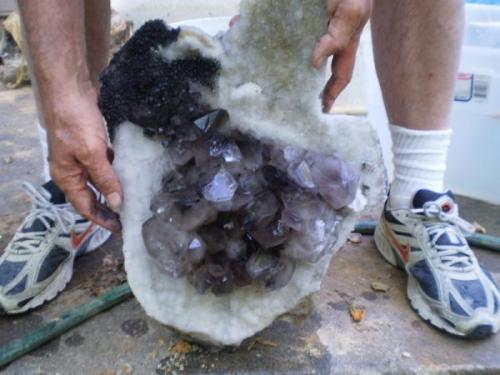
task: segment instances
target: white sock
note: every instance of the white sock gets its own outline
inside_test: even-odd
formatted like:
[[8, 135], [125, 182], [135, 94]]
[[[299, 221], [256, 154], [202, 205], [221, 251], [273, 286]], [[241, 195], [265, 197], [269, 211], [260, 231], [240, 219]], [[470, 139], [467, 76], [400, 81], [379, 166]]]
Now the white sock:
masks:
[[413, 198], [416, 192], [421, 189], [426, 189], [438, 192], [443, 192], [444, 186], [444, 176], [446, 168], [446, 159], [451, 136], [451, 130], [436, 130], [428, 131], [412, 130], [391, 124], [390, 129], [392, 140], [392, 145], [394, 169], [394, 179], [391, 185], [389, 204], [390, 208], [411, 208]]
[[48, 146], [46, 130], [41, 126], [39, 121], [36, 121], [36, 123], [38, 130], [43, 160], [43, 171], [44, 181], [46, 182], [50, 180], [51, 180], [50, 173], [48, 158]]

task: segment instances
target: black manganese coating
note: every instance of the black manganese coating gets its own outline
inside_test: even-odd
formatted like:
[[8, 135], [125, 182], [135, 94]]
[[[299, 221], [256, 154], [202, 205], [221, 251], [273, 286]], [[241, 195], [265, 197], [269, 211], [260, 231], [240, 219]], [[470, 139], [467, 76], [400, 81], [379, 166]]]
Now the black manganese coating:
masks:
[[155, 20], [145, 23], [115, 55], [100, 77], [101, 85], [98, 103], [108, 126], [110, 136], [113, 137], [115, 127], [127, 120], [142, 127], [151, 134], [163, 132], [170, 127], [171, 118], [175, 116], [188, 120], [198, 118], [205, 110], [204, 106], [199, 103], [200, 94], [192, 89], [190, 83], [195, 83], [213, 89], [220, 69], [219, 61], [202, 57], [196, 52], [186, 58], [170, 61], [160, 55], [159, 49], [166, 48], [179, 38], [180, 28], [169, 28], [162, 20]]

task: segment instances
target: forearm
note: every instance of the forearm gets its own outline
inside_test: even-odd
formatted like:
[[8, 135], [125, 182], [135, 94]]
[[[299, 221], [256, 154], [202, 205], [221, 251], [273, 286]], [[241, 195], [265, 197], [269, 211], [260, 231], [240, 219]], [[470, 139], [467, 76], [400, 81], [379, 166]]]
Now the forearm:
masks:
[[39, 97], [44, 113], [47, 108], [57, 108], [58, 103], [69, 95], [79, 94], [89, 90], [90, 86], [88, 69], [86, 59], [84, 36], [85, 26], [84, 7], [83, 0], [18, 0], [19, 7], [23, 22], [26, 41], [30, 57], [31, 70], [37, 83]]
[[19, 0], [19, 7], [22, 15], [29, 55], [31, 59], [31, 70], [35, 79], [40, 110], [46, 125], [49, 148], [49, 159], [52, 178], [65, 194], [67, 199], [79, 213], [88, 219], [110, 230], [120, 230], [119, 217], [97, 201], [95, 195], [88, 187], [89, 179], [106, 198], [107, 202], [112, 209], [118, 210], [122, 200], [121, 187], [107, 157], [108, 140], [102, 116], [97, 106], [97, 95], [88, 69], [85, 33], [85, 7], [84, 0]]

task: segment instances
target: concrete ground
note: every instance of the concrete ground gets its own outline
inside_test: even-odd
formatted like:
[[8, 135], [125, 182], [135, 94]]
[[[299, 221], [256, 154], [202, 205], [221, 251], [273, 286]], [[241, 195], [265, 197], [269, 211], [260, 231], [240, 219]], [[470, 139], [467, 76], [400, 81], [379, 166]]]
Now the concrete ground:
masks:
[[[178, 334], [148, 318], [136, 300], [131, 299], [87, 322], [0, 370], [1, 374], [163, 374], [173, 370], [178, 374], [272, 374], [336, 374], [381, 373], [388, 374], [441, 373], [464, 374], [473, 373], [500, 374], [500, 335], [483, 341], [469, 341], [453, 338], [431, 328], [417, 317], [408, 305], [405, 294], [405, 275], [384, 262], [374, 248], [371, 237], [363, 237], [360, 244], [348, 243], [334, 259], [322, 288], [301, 310], [276, 320], [272, 326], [245, 342], [240, 348], [218, 351], [208, 348], [186, 345]], [[0, 249], [4, 248], [31, 205], [19, 186], [23, 180], [38, 185], [41, 181], [41, 157], [35, 125], [35, 109], [30, 87], [12, 91], [0, 90]], [[16, 317], [0, 318], [0, 346], [87, 300], [96, 292], [120, 279], [120, 239], [117, 235], [100, 250], [77, 261], [75, 277], [67, 289], [52, 303], [32, 312]], [[491, 234], [500, 235], [500, 208], [460, 197], [462, 213], [465, 218], [482, 223]], [[500, 255], [478, 249], [479, 260], [487, 265], [495, 277], [500, 281]], [[348, 311], [351, 305], [364, 310], [365, 316], [360, 323], [353, 322]], [[389, 289], [385, 292], [375, 292], [370, 285], [374, 282], [383, 282]]]

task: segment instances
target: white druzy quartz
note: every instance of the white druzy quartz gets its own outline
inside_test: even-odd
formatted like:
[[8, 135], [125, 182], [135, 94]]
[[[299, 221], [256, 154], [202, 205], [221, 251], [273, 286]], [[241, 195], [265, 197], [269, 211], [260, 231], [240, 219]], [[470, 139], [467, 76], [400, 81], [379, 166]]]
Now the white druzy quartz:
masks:
[[298, 263], [292, 280], [284, 287], [273, 291], [265, 291], [253, 286], [244, 287], [226, 295], [199, 294], [185, 278], [174, 279], [161, 272], [145, 249], [142, 233], [142, 224], [153, 215], [149, 208], [152, 196], [160, 190], [162, 177], [174, 167], [161, 144], [143, 136], [142, 129], [130, 123], [124, 123], [116, 131], [114, 143], [116, 157], [115, 167], [123, 186], [125, 199], [121, 214], [123, 230], [125, 265], [130, 285], [136, 297], [149, 315], [162, 323], [175, 328], [196, 339], [219, 345], [236, 345], [268, 326], [278, 316], [292, 309], [305, 297], [318, 290], [333, 255], [344, 243], [358, 216], [381, 200], [385, 193], [385, 176], [377, 136], [366, 120], [361, 117], [322, 115], [318, 97], [324, 83], [324, 73], [313, 68], [310, 62], [310, 55], [315, 42], [327, 27], [327, 14], [323, 0], [243, 0], [241, 6], [241, 20], [226, 34], [213, 39], [199, 31], [191, 29], [182, 31], [174, 47], [162, 52], [167, 60], [200, 48], [204, 56], [215, 57], [221, 62], [222, 69], [216, 91], [205, 98], [213, 108], [225, 108], [229, 113], [234, 125], [256, 137], [274, 140], [293, 146], [335, 155], [347, 162], [360, 176], [360, 186], [355, 200], [340, 218], [335, 234], [328, 228], [324, 229], [326, 253], [317, 263]]

